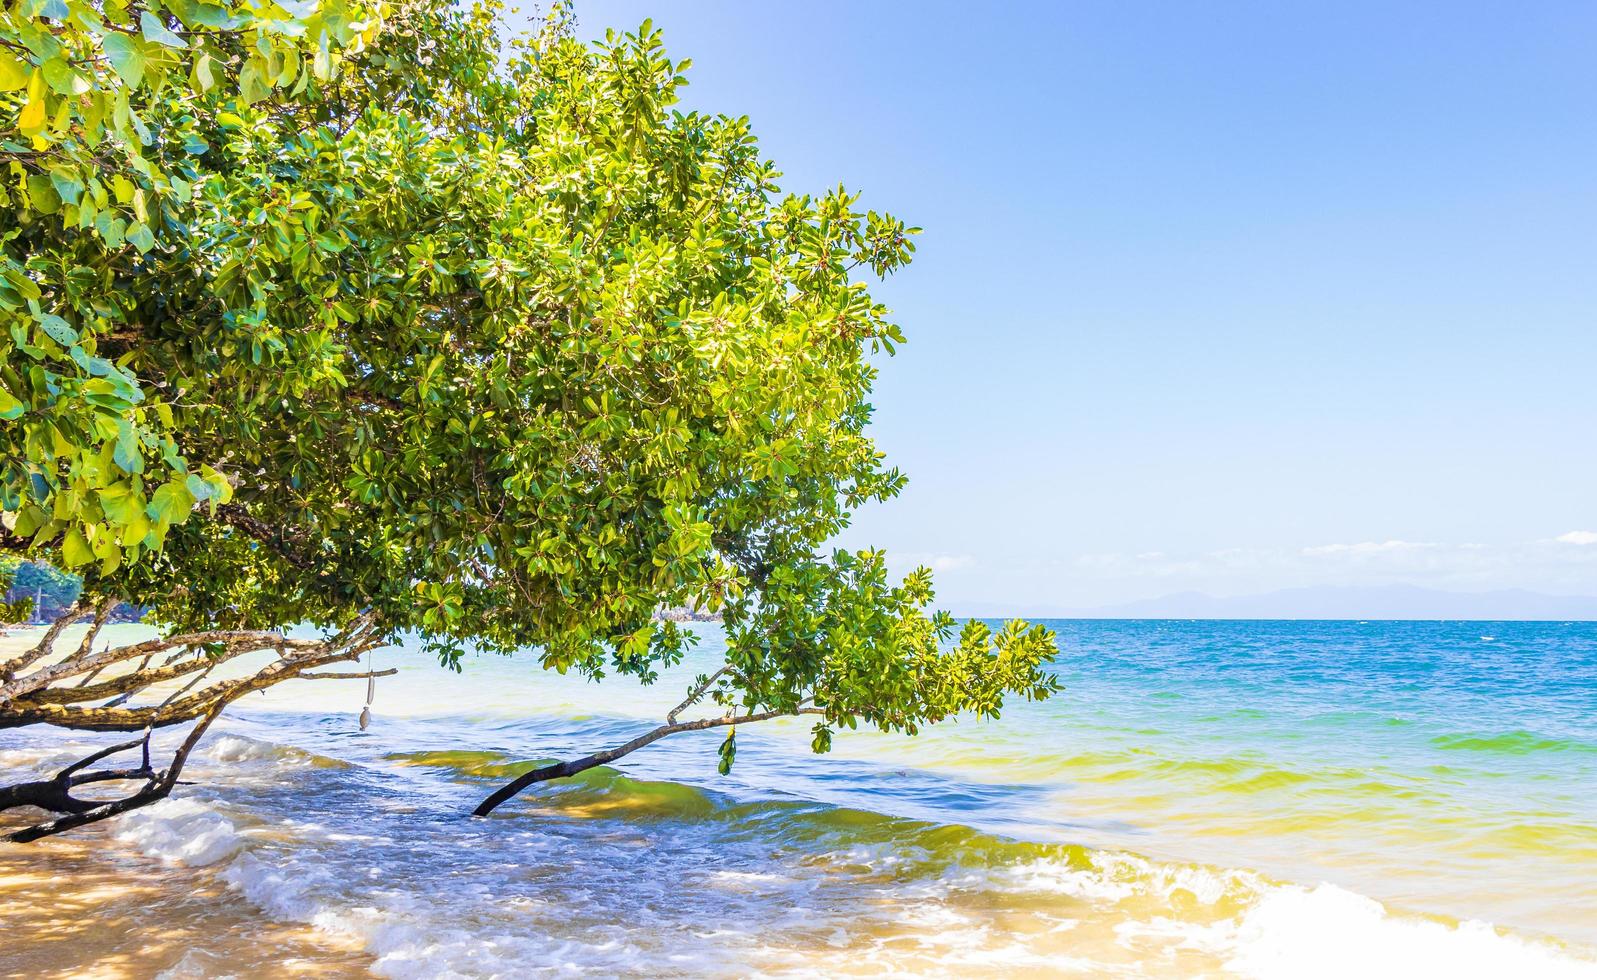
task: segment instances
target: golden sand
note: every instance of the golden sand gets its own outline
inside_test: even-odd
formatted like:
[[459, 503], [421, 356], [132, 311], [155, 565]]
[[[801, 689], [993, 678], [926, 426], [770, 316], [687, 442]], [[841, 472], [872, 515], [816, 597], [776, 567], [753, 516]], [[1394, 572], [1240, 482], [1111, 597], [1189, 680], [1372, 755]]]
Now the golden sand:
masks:
[[[40, 980], [47, 978], [148, 978], [175, 967], [172, 977], [228, 975], [243, 978], [298, 977], [368, 977], [371, 956], [305, 926], [274, 923], [204, 870], [167, 866], [131, 850], [97, 827], [25, 845], [0, 844], [0, 977]], [[0, 833], [15, 829], [41, 813], [21, 810], [6, 814]]]

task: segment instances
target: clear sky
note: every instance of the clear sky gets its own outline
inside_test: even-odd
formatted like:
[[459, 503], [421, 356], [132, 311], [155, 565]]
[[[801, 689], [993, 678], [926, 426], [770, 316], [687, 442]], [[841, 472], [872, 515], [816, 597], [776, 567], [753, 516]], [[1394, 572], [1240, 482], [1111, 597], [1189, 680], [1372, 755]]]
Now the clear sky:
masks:
[[843, 182], [925, 230], [916, 263], [877, 291], [895, 309], [911, 343], [883, 366], [875, 435], [912, 481], [903, 498], [862, 512], [846, 539], [935, 565], [943, 604], [1045, 611], [1198, 589], [1222, 595], [1314, 584], [1411, 584], [1465, 590], [1514, 587], [1597, 595], [1597, 281], [1597, 4], [1123, 3], [744, 2], [588, 0], [577, 7], [585, 35], [654, 18], [674, 56], [693, 58], [687, 106], [748, 116], [790, 190], [815, 191]]

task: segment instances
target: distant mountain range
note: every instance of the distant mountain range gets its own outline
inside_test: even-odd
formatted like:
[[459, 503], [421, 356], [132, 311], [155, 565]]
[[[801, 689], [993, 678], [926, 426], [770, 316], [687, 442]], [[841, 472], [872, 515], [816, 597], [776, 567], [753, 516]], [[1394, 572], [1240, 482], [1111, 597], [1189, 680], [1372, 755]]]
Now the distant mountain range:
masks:
[[1294, 588], [1247, 596], [1217, 597], [1194, 591], [1101, 607], [1020, 609], [996, 603], [970, 603], [957, 608], [963, 615], [986, 616], [1021, 615], [1049, 618], [1146, 619], [1336, 619], [1359, 620], [1597, 620], [1597, 597], [1549, 595], [1518, 589], [1477, 592], [1452, 592], [1405, 585], [1374, 587], [1316, 587]]

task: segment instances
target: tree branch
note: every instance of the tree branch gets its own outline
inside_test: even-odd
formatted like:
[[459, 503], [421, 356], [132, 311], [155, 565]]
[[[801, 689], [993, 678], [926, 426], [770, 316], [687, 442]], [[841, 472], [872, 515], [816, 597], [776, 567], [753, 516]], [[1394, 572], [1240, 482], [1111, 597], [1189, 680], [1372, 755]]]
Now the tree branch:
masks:
[[174, 754], [172, 762], [158, 777], [153, 776], [143, 789], [125, 798], [100, 804], [90, 804], [88, 809], [79, 809], [53, 820], [31, 826], [8, 835], [8, 839], [17, 843], [26, 843], [105, 819], [155, 802], [168, 796], [175, 785], [190, 753], [209, 727], [232, 699], [218, 700], [198, 722]]
[[145, 745], [148, 740], [141, 738], [102, 749], [60, 771], [55, 778], [59, 780], [69, 779], [73, 774], [86, 767], [111, 755]]
[[192, 646], [219, 643], [227, 645], [250, 645], [253, 650], [283, 647], [298, 649], [313, 649], [323, 645], [320, 641], [304, 640], [289, 640], [274, 632], [254, 630], [216, 630], [151, 640], [109, 649], [93, 655], [71, 658], [0, 685], [0, 705], [40, 690], [60, 679], [141, 656], [146, 653], [185, 645]]
[[738, 716], [728, 715], [722, 717], [662, 725], [620, 746], [581, 758], [544, 767], [523, 774], [488, 797], [473, 812], [473, 816], [486, 816], [501, 805], [535, 783], [571, 776], [618, 759], [670, 735], [725, 726], [747, 724], [779, 717], [807, 714], [826, 714], [821, 708], [800, 707], [789, 710], [775, 710]]
[[[83, 612], [81, 604], [75, 601], [67, 610], [54, 620], [36, 646], [0, 666], [0, 684], [9, 683], [14, 677], [15, 673], [48, 655], [52, 651], [54, 643], [64, 629], [81, 619]], [[0, 700], [5, 697], [2, 689], [0, 689]]]
[[673, 724], [681, 713], [699, 701], [718, 678], [732, 669], [727, 663], [721, 667], [690, 691], [687, 697], [667, 714], [666, 718], [667, 724]]

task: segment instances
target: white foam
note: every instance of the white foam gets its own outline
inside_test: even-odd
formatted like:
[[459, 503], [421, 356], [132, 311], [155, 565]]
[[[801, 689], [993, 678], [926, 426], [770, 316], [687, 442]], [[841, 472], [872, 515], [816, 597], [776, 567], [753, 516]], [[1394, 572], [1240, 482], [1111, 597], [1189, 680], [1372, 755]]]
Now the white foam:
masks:
[[1314, 888], [1287, 886], [1272, 889], [1244, 916], [1237, 931], [1234, 956], [1225, 964], [1230, 971], [1258, 980], [1317, 980], [1324, 978], [1448, 977], [1452, 979], [1545, 978], [1549, 980], [1590, 980], [1597, 975], [1597, 962], [1577, 959], [1558, 950], [1500, 933], [1482, 922], [1466, 922], [1457, 926], [1422, 919], [1393, 916], [1377, 901], [1326, 883]]
[[1226, 897], [1247, 898], [1268, 886], [1256, 875], [1248, 871], [1217, 869], [1196, 865], [1161, 864], [1124, 852], [1104, 851], [1092, 853], [1088, 867], [1078, 867], [1057, 859], [1043, 859], [1020, 864], [992, 876], [995, 884], [1012, 889], [1055, 892], [1075, 898], [1105, 903], [1119, 903], [1135, 897], [1156, 896], [1171, 901], [1183, 898], [1205, 906], [1214, 905]]
[[[1543, 978], [1568, 980], [1597, 978], [1597, 960], [1564, 948], [1511, 935], [1482, 922], [1448, 923], [1394, 914], [1377, 901], [1326, 883], [1313, 888], [1272, 884], [1252, 872], [1153, 862], [1135, 855], [1110, 851], [1093, 853], [1086, 867], [1050, 858], [1003, 869], [962, 869], [961, 886], [986, 885], [1008, 890], [1050, 892], [1102, 906], [1120, 906], [1130, 916], [1113, 928], [1120, 944], [1139, 949], [1150, 943], [1168, 948], [1197, 950], [1220, 957], [1230, 972], [1257, 980], [1303, 980], [1437, 976], [1453, 978]], [[1220, 909], [1240, 903], [1247, 910], [1237, 917], [1193, 919], [1175, 912], [1183, 906]], [[1148, 917], [1140, 907], [1148, 897], [1162, 899], [1168, 911]]]
[[205, 803], [191, 799], [167, 799], [122, 815], [117, 824], [116, 838], [134, 846], [146, 854], [171, 864], [198, 866], [213, 864], [236, 853], [243, 843], [234, 824]]
[[[353, 894], [352, 868], [329, 861], [304, 860], [304, 856], [266, 850], [241, 854], [223, 873], [223, 879], [274, 919], [307, 923], [326, 934], [353, 939], [376, 958], [370, 969], [376, 975], [406, 980], [456, 980], [519, 977], [530, 972], [583, 972], [617, 961], [602, 954], [617, 954], [623, 963], [630, 961], [630, 951], [614, 949], [612, 944], [552, 940], [534, 929], [526, 937], [506, 933], [484, 921], [479, 932], [453, 925], [446, 910], [432, 898], [397, 889], [383, 889], [370, 895]], [[478, 918], [465, 908], [460, 920], [471, 924]]]
[[280, 758], [284, 753], [283, 747], [267, 742], [236, 735], [224, 735], [213, 742], [205, 751], [205, 755], [212, 760], [219, 762], [238, 762]]
[[222, 873], [223, 880], [238, 890], [251, 902], [273, 917], [285, 921], [312, 922], [321, 910], [321, 904], [309, 896], [310, 889], [324, 873], [314, 867], [273, 865], [263, 861], [254, 854], [245, 852]]
[[199, 949], [193, 949], [188, 951], [174, 964], [156, 975], [155, 980], [226, 980], [234, 975], [227, 970], [227, 961], [221, 956]]

